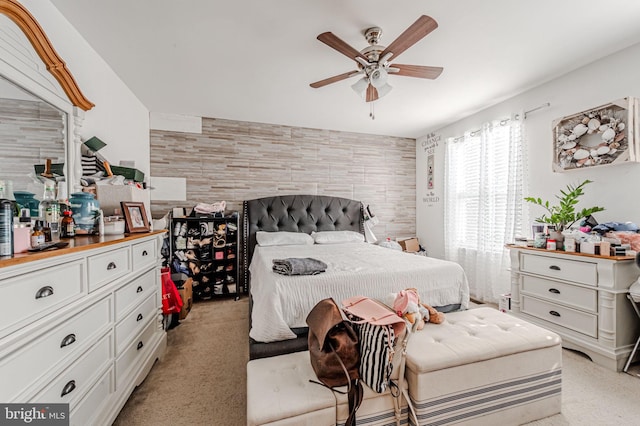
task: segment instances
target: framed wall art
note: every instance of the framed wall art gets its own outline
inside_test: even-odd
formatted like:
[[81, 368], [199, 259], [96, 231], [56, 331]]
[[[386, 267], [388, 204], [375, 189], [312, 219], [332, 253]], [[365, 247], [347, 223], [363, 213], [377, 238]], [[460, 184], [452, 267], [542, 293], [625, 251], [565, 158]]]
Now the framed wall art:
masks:
[[558, 119], [553, 121], [553, 168], [554, 172], [560, 172], [597, 166], [621, 164], [640, 161], [640, 152], [637, 139], [638, 129], [638, 99], [629, 97], [617, 100], [602, 106]]

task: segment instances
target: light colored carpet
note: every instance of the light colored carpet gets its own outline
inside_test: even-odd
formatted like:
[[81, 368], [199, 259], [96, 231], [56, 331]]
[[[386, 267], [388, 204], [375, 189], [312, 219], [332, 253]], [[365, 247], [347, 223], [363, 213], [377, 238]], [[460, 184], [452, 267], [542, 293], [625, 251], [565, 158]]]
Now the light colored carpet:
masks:
[[[119, 426], [176, 425], [240, 426], [246, 424], [246, 364], [248, 360], [248, 298], [237, 301], [227, 299], [195, 303], [192, 312], [179, 326], [168, 332], [168, 349], [164, 359], [156, 364], [143, 384], [135, 390], [114, 424]], [[562, 413], [528, 424], [538, 426], [574, 425], [623, 426], [640, 424], [640, 364], [634, 363], [628, 374], [613, 372], [597, 365], [578, 352], [563, 350], [563, 370]]]
[[168, 348], [163, 359], [157, 362], [145, 380], [133, 393], [113, 425], [121, 426], [206, 425], [234, 426], [246, 425], [246, 364], [249, 360], [248, 339], [248, 297], [237, 301], [229, 299], [195, 302], [187, 318], [176, 327], [167, 332]]

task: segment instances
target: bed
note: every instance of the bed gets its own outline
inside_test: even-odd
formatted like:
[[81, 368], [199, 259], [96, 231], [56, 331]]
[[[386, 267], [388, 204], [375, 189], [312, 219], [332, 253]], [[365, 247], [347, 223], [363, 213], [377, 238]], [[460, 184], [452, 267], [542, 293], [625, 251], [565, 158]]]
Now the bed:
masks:
[[[408, 287], [416, 287], [423, 301], [444, 312], [467, 308], [469, 300], [468, 284], [462, 268], [456, 263], [406, 253], [363, 242], [363, 238], [353, 241], [352, 234], [364, 235], [363, 206], [359, 201], [337, 197], [313, 195], [289, 195], [260, 198], [243, 202], [243, 257], [244, 279], [250, 294], [250, 358], [254, 359], [305, 350], [307, 345], [306, 315], [319, 300], [331, 296], [338, 302], [348, 297], [361, 294], [380, 299]], [[272, 260], [291, 257], [311, 257], [327, 263], [326, 271], [317, 275], [291, 276], [281, 275], [272, 271]], [[332, 243], [322, 244], [304, 244], [284, 239], [281, 244], [258, 245], [257, 240], [260, 231], [272, 233], [268, 236], [289, 235], [282, 232], [313, 234], [320, 243], [320, 235]]]

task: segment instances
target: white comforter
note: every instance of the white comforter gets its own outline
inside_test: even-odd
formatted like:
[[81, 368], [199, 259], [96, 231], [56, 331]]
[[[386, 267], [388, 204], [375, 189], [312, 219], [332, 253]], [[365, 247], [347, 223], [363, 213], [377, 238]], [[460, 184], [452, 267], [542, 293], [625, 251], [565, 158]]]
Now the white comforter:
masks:
[[[351, 296], [362, 295], [383, 300], [391, 294], [407, 288], [416, 287], [423, 303], [435, 306], [459, 304], [466, 310], [469, 300], [469, 291], [467, 279], [461, 266], [454, 262], [414, 255], [365, 243], [345, 243], [345, 244], [273, 246], [268, 247], [256, 246], [249, 270], [251, 274], [251, 292], [253, 299], [251, 337], [257, 341], [269, 342], [296, 338], [290, 327], [306, 327], [306, 317], [316, 303], [325, 298], [332, 296], [337, 303]], [[326, 272], [308, 276], [286, 276], [272, 272], [272, 259], [311, 257], [325, 262], [328, 266]]]

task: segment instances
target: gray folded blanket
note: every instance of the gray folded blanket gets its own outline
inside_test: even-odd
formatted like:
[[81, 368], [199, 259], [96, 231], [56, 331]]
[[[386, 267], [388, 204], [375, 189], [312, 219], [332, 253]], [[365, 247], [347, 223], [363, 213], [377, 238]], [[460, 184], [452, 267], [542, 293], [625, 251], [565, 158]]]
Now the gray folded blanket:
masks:
[[312, 258], [287, 258], [283, 259], [273, 259], [273, 271], [283, 275], [315, 275], [323, 272], [327, 269], [327, 265], [322, 261]]

